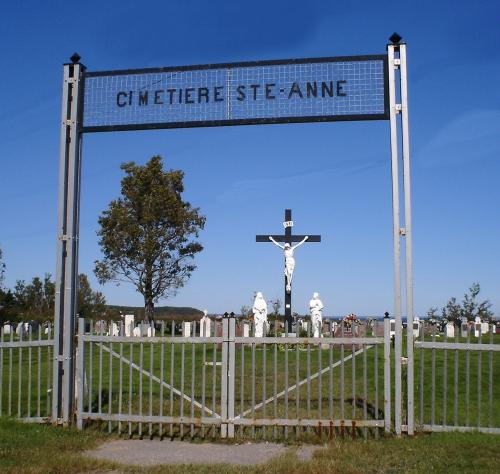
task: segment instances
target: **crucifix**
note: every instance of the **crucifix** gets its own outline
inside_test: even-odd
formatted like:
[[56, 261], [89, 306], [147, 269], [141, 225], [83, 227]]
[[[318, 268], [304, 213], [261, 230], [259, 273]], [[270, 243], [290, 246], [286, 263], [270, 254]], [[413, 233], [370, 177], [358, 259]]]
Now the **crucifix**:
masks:
[[[285, 220], [283, 223], [285, 230], [285, 235], [256, 235], [256, 242], [272, 242], [284, 251], [285, 261], [285, 332], [288, 333], [292, 331], [292, 311], [291, 304], [292, 282], [293, 272], [295, 267], [294, 250], [299, 246], [306, 242], [321, 242], [321, 235], [292, 235], [292, 229], [293, 225], [291, 209], [285, 209]], [[283, 242], [285, 245], [281, 245], [277, 242]], [[292, 245], [293, 242], [299, 242], [295, 245]]]

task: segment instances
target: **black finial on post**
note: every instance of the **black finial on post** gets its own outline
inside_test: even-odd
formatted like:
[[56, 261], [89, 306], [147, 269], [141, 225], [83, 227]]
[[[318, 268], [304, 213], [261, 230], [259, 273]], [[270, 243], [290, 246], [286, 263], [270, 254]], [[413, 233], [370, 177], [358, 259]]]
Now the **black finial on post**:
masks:
[[393, 45], [399, 45], [399, 44], [402, 39], [402, 38], [398, 33], [394, 32], [389, 38], [389, 39]]
[[389, 318], [389, 312], [385, 312], [384, 314], [385, 318]]
[[74, 65], [75, 64], [79, 63], [81, 57], [76, 51], [70, 58], [70, 59]]

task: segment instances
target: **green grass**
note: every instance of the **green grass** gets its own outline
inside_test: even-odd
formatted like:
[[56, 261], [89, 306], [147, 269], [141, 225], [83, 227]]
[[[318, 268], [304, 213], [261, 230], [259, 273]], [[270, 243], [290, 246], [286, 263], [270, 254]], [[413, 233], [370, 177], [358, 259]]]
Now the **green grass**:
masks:
[[[500, 436], [484, 435], [476, 433], [461, 434], [457, 433], [422, 435], [411, 438], [368, 440], [334, 439], [327, 447], [318, 449], [310, 462], [299, 461], [291, 451], [286, 455], [262, 465], [247, 467], [222, 465], [178, 466], [158, 466], [146, 468], [119, 465], [95, 460], [82, 456], [82, 451], [91, 449], [109, 438], [102, 434], [89, 430], [81, 432], [71, 429], [40, 425], [24, 424], [11, 419], [0, 418], [0, 472], [5, 473], [47, 473], [118, 472], [195, 474], [212, 473], [216, 469], [219, 474], [236, 474], [353, 473], [420, 473], [424, 472], [483, 473], [497, 473], [500, 460]], [[169, 441], [164, 441], [167, 449]]]

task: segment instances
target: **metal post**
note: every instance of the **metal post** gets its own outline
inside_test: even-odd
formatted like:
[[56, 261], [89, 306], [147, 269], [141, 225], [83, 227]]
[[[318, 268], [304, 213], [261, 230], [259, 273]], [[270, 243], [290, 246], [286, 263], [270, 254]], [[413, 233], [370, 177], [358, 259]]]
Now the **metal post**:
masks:
[[386, 433], [390, 433], [391, 429], [391, 357], [390, 353], [391, 349], [390, 330], [390, 324], [389, 313], [385, 313], [384, 322], [384, 425]]
[[78, 267], [79, 211], [80, 204], [81, 140], [80, 128], [84, 66], [78, 63], [79, 56], [75, 54], [72, 58], [73, 64], [64, 64], [64, 79], [63, 83], [59, 180], [58, 207], [57, 256], [55, 302], [54, 353], [52, 421], [66, 424], [70, 423], [73, 410], [74, 396], [74, 338]]
[[395, 49], [399, 47], [391, 43], [388, 47], [388, 66], [389, 88], [390, 122], [391, 160], [392, 181], [393, 227], [394, 277], [394, 305], [395, 327], [395, 430], [397, 435], [401, 435], [402, 425], [401, 415], [402, 401], [401, 371], [402, 339], [401, 300], [401, 260], [400, 238], [401, 230], [400, 226], [399, 193], [398, 139], [397, 134], [397, 121], [396, 116], [399, 110], [396, 100], [396, 87], [395, 70], [398, 66], [395, 63]]
[[77, 419], [77, 429], [82, 430], [83, 428], [83, 420], [82, 416], [84, 403], [84, 369], [85, 371], [84, 362], [85, 360], [83, 336], [85, 331], [85, 322], [84, 318], [79, 318], [78, 323], [78, 340], [77, 363], [77, 372], [76, 376], [77, 390], [77, 409], [76, 413]]
[[406, 44], [400, 44], [399, 48], [400, 52], [400, 79], [401, 101], [401, 115], [403, 170], [403, 177], [405, 216], [405, 249], [406, 267], [405, 271], [406, 287], [407, 342], [407, 418], [408, 434], [413, 436], [414, 432], [414, 358], [413, 323], [414, 319], [413, 308], [413, 279], [412, 256], [412, 234], [411, 201], [410, 161], [409, 146], [408, 100], [407, 89]]
[[227, 401], [228, 389], [228, 350], [229, 328], [229, 319], [225, 316], [222, 321], [222, 339], [223, 337], [222, 348], [221, 373], [221, 421], [221, 438], [227, 438], [228, 427], [227, 422], [228, 415], [227, 411], [228, 405]]
[[228, 419], [227, 432], [228, 438], [234, 438], [235, 395], [235, 373], [236, 369], [235, 364], [236, 353], [235, 340], [235, 325], [236, 321], [232, 312], [229, 320], [228, 349], [228, 371], [227, 382], [228, 396], [227, 403], [228, 401], [227, 415]]

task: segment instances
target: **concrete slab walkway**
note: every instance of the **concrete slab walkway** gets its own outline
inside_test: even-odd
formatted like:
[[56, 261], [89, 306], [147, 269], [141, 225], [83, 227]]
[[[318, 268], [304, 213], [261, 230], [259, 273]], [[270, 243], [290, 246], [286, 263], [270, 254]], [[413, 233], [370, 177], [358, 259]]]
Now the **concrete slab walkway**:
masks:
[[295, 447], [272, 443], [245, 443], [240, 445], [207, 443], [193, 443], [178, 441], [140, 440], [116, 440], [105, 443], [95, 450], [85, 452], [86, 456], [119, 463], [133, 465], [150, 466], [164, 464], [216, 464], [225, 463], [237, 465], [253, 465], [267, 462], [273, 458], [291, 451], [295, 451], [300, 460], [307, 460], [311, 459], [313, 452], [320, 447], [309, 445]]

